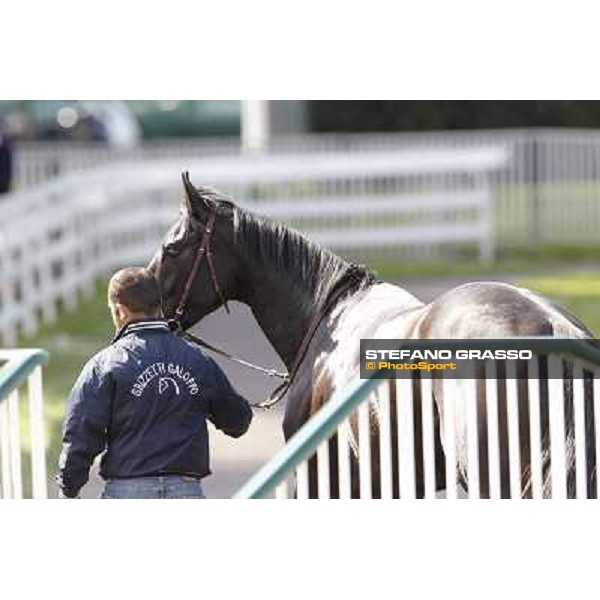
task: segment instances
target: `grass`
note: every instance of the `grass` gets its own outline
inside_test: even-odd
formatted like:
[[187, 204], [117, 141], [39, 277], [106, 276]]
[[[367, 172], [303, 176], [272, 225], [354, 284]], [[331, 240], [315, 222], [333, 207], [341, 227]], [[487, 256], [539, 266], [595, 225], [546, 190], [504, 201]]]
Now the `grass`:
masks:
[[462, 254], [457, 252], [444, 254], [451, 260], [429, 260], [413, 259], [409, 257], [403, 259], [393, 258], [388, 259], [376, 257], [371, 259], [366, 255], [360, 259], [370, 266], [382, 279], [389, 280], [418, 279], [440, 277], [458, 278], [463, 277], [491, 277], [498, 274], [521, 275], [526, 276], [531, 273], [555, 273], [563, 270], [588, 268], [592, 270], [600, 261], [600, 246], [544, 245], [534, 249], [521, 247], [498, 251], [497, 259], [492, 263], [482, 263], [471, 253]]
[[461, 260], [455, 263], [446, 263], [438, 261], [410, 261], [404, 262], [379, 260], [370, 263], [381, 279], [398, 281], [425, 278], [446, 277], [459, 279], [463, 277], [492, 277], [498, 274], [514, 276], [516, 284], [538, 292], [557, 301], [571, 310], [598, 336], [600, 336], [600, 270], [597, 265], [600, 260], [600, 247], [593, 246], [581, 247], [554, 245], [547, 245], [536, 250], [516, 249], [505, 253], [493, 264], [486, 265], [474, 260]]
[[494, 190], [496, 235], [500, 242], [506, 244], [559, 242], [564, 243], [573, 242], [595, 244], [599, 242], [597, 232], [600, 219], [600, 186], [594, 181], [582, 180], [562, 183], [556, 182], [535, 184], [527, 183], [496, 186]]
[[518, 284], [538, 292], [554, 299], [571, 310], [598, 336], [600, 332], [600, 273], [588, 272], [569, 274], [555, 276], [545, 275], [527, 277], [519, 280]]

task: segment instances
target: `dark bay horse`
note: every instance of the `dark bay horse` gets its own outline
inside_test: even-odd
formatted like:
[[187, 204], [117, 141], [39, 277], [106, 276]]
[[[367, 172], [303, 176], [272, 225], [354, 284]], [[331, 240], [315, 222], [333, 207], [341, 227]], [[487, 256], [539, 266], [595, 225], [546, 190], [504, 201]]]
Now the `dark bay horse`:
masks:
[[[592, 333], [571, 314], [535, 293], [507, 284], [491, 282], [468, 283], [452, 289], [427, 305], [400, 287], [377, 280], [366, 268], [354, 265], [284, 225], [245, 210], [211, 188], [193, 186], [184, 173], [185, 194], [179, 219], [175, 222], [149, 265], [162, 283], [165, 315], [173, 317], [184, 293], [185, 301], [179, 316], [183, 329], [189, 328], [229, 299], [248, 304], [264, 333], [294, 377], [288, 391], [283, 430], [287, 440], [337, 391], [359, 375], [359, 339], [365, 338], [427, 339], [492, 338], [519, 336], [554, 336], [592, 339]], [[466, 444], [466, 411], [458, 400], [456, 410], [457, 462], [460, 481], [468, 488]], [[444, 488], [443, 447], [439, 434], [444, 421], [443, 389], [434, 382], [436, 441], [437, 488]], [[567, 448], [569, 496], [573, 495], [574, 480], [573, 419], [567, 417]], [[530, 495], [529, 436], [521, 435], [523, 495]], [[501, 453], [502, 497], [509, 497], [507, 448]], [[377, 444], [377, 396], [370, 399], [372, 444]], [[543, 469], [545, 495], [550, 495], [551, 482], [546, 438]], [[372, 464], [374, 497], [378, 497], [378, 462]], [[423, 495], [422, 466], [417, 465], [417, 494]], [[332, 468], [331, 496], [337, 496], [336, 469]], [[356, 459], [353, 463], [353, 494], [358, 489]], [[524, 394], [520, 394], [519, 414], [527, 416]], [[207, 254], [207, 260], [197, 271], [194, 266], [200, 254]], [[588, 489], [595, 489], [595, 468], [588, 475]], [[485, 413], [485, 397], [478, 398], [478, 411]], [[312, 327], [313, 331], [298, 361], [299, 351]], [[335, 443], [330, 444], [332, 466], [336, 463]], [[505, 405], [500, 404], [500, 422], [506, 422]], [[483, 418], [479, 418], [480, 436], [485, 435]], [[311, 487], [315, 485], [315, 472], [310, 468]], [[418, 445], [421, 435], [415, 424], [415, 438]], [[482, 497], [488, 493], [482, 476]], [[398, 482], [394, 481], [394, 493], [398, 496]]]

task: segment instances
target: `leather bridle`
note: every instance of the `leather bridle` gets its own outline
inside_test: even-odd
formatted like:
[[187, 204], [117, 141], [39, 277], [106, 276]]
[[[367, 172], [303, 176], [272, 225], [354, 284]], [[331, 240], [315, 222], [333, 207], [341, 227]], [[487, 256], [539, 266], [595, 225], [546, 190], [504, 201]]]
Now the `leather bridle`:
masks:
[[219, 286], [217, 275], [213, 260], [213, 254], [211, 246], [211, 241], [214, 230], [216, 215], [216, 208], [210, 214], [207, 222], [189, 274], [183, 291], [173, 317], [170, 321], [171, 326], [177, 330], [182, 330], [181, 321], [188, 301], [192, 286], [204, 258], [206, 258], [212, 283], [214, 290], [224, 306], [228, 314], [230, 313], [227, 301], [224, 297]]
[[[217, 212], [215, 207], [210, 213], [190, 271], [186, 280], [182, 294], [173, 316], [168, 322], [171, 330], [200, 346], [208, 349], [243, 366], [256, 370], [270, 376], [277, 377], [284, 380], [284, 386], [290, 381], [290, 376], [286, 373], [281, 373], [273, 369], [260, 366], [235, 356], [216, 347], [197, 336], [184, 330], [182, 324], [182, 319], [186, 309], [194, 281], [205, 257], [207, 263], [213, 288], [226, 312], [230, 314], [228, 303], [221, 290], [218, 280], [216, 269], [214, 264], [211, 243], [214, 232]], [[251, 405], [260, 408], [267, 408], [271, 406], [270, 402], [274, 393], [280, 391], [283, 386], [279, 386], [271, 396], [265, 402]], [[161, 256], [161, 268], [163, 260]]]
[[284, 381], [270, 395], [265, 401], [258, 403], [250, 403], [252, 407], [267, 409], [279, 402], [285, 395], [293, 382], [306, 355], [309, 346], [320, 323], [329, 310], [340, 298], [344, 294], [362, 280], [356, 276], [363, 270], [357, 265], [351, 263], [346, 273], [345, 285], [338, 286], [328, 296], [311, 321], [307, 330], [300, 343], [289, 373], [281, 373], [273, 369], [262, 367], [228, 353], [206, 342], [197, 336], [184, 330], [181, 321], [186, 309], [193, 284], [204, 258], [206, 258], [212, 283], [214, 290], [229, 315], [230, 313], [228, 304], [220, 288], [214, 263], [211, 242], [215, 227], [217, 211], [216, 206], [210, 213], [190, 271], [181, 296], [173, 317], [168, 321], [171, 329], [192, 342], [246, 367], [262, 372], [270, 376], [278, 377]]

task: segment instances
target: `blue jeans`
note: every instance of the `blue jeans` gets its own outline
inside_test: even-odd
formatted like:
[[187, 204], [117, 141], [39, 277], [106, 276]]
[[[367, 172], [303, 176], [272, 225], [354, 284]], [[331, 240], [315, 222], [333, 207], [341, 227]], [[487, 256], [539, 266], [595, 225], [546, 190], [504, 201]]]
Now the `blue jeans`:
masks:
[[205, 498], [200, 480], [188, 476], [166, 475], [164, 476], [144, 477], [125, 479], [113, 479], [107, 481], [101, 499], [201, 499]]

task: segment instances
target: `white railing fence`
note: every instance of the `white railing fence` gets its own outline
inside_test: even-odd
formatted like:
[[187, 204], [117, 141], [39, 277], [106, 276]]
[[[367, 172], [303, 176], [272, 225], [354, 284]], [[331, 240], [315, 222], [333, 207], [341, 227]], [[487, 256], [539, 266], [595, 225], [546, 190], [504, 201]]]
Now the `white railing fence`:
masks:
[[[94, 176], [75, 175], [57, 179], [33, 190], [13, 195], [3, 205], [3, 218], [0, 224], [0, 329], [5, 345], [10, 346], [16, 344], [19, 328], [27, 335], [34, 334], [41, 322], [53, 323], [59, 306], [76, 307], [80, 293], [92, 290], [98, 277], [117, 265], [147, 263], [168, 222], [177, 216], [177, 188], [175, 176], [171, 188], [147, 186], [143, 182], [133, 182], [127, 179], [127, 174], [116, 172]], [[166, 205], [169, 209], [167, 215], [162, 208]]]
[[[42, 366], [47, 360], [47, 355], [43, 350], [0, 350], [0, 490], [2, 499], [21, 499], [29, 495], [35, 499], [45, 499], [47, 495], [46, 457], [43, 407]], [[22, 460], [25, 448], [29, 450], [30, 457], [30, 469]], [[28, 479], [24, 481], [23, 472], [30, 474]]]
[[239, 138], [191, 139], [182, 138], [157, 142], [150, 141], [136, 147], [128, 148], [113, 148], [103, 144], [82, 142], [23, 142], [16, 145], [14, 175], [14, 187], [18, 191], [28, 187], [35, 186], [57, 177], [106, 166], [135, 162], [170, 159], [192, 160], [204, 157], [239, 155], [240, 151]]
[[[472, 150], [483, 147], [504, 147], [509, 157], [505, 164], [491, 174], [490, 180], [495, 196], [495, 216], [496, 238], [501, 246], [532, 246], [544, 244], [597, 244], [597, 233], [600, 224], [600, 130], [550, 129], [523, 129], [384, 134], [315, 134], [275, 137], [271, 140], [269, 152], [276, 155], [283, 154], [344, 152], [353, 154], [375, 151], [410, 151], [414, 153], [430, 151]], [[123, 152], [87, 144], [34, 143], [23, 144], [18, 147], [16, 165], [16, 188], [20, 189], [66, 173], [124, 161], [140, 161], [177, 158], [184, 162], [203, 157], [238, 156], [240, 151], [239, 138], [229, 139], [181, 140], [146, 143], [138, 148]], [[451, 192], [452, 176], [445, 182]]]
[[53, 322], [59, 303], [75, 307], [79, 293], [92, 289], [97, 278], [118, 266], [149, 263], [167, 229], [177, 218], [181, 191], [180, 170], [189, 167], [194, 183], [213, 185], [259, 213], [270, 215], [303, 231], [316, 240], [350, 256], [376, 252], [393, 258], [466, 248], [484, 261], [493, 258], [494, 246], [492, 213], [493, 199], [488, 177], [508, 159], [503, 148], [481, 148], [474, 150], [455, 151], [405, 152], [336, 153], [206, 159], [147, 161], [121, 164], [63, 176], [3, 199], [0, 227], [0, 331], [6, 345], [15, 344], [19, 328], [32, 335], [40, 322]]
[[[454, 379], [423, 373], [412, 378], [393, 380], [360, 380], [337, 394], [289, 440], [285, 447], [236, 494], [235, 498], [387, 498], [529, 498], [598, 498], [597, 467], [600, 463], [600, 353], [591, 351], [579, 356], [572, 354], [575, 340], [547, 339], [548, 355], [526, 362], [527, 373], [517, 372], [517, 361], [486, 361], [487, 379]], [[438, 409], [443, 411], [443, 425], [439, 426]], [[547, 373], [564, 374], [548, 379]], [[556, 349], [562, 342], [566, 352]]]

